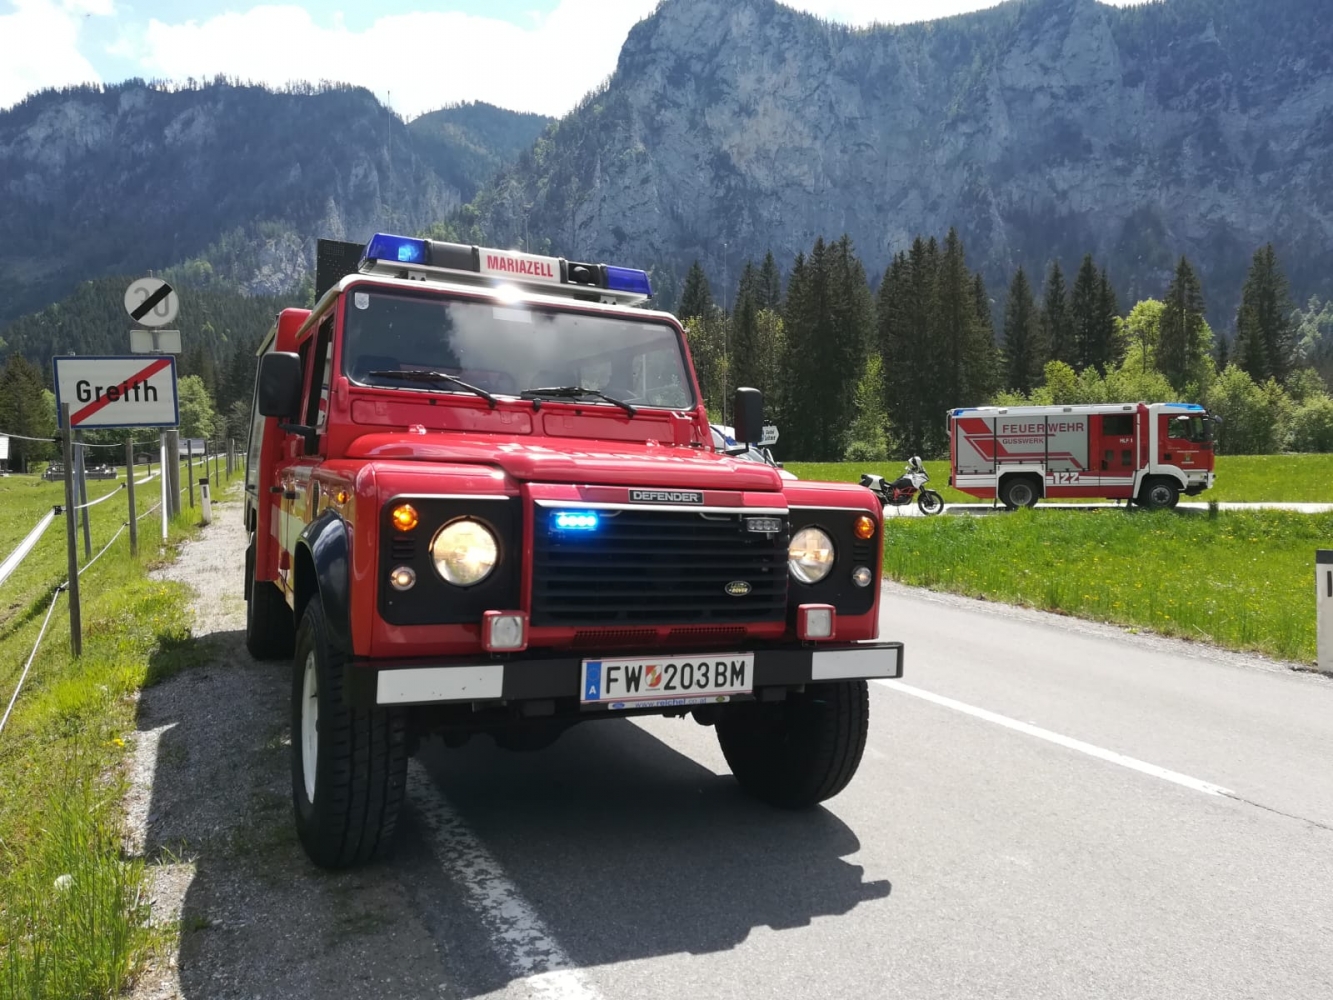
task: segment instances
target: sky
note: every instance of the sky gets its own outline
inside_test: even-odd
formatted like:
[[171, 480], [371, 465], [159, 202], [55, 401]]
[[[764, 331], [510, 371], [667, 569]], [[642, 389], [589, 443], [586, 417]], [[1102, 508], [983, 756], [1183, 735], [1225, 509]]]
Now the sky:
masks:
[[[294, 3], [241, 0], [0, 0], [0, 110], [11, 106], [38, 89], [81, 83], [114, 83], [134, 76], [152, 80], [207, 80], [219, 74], [276, 87], [291, 81], [335, 80], [365, 86], [406, 118], [459, 101], [481, 100], [516, 110], [560, 116], [612, 73], [628, 30], [656, 7], [658, 0], [396, 0], [391, 4], [321, 0]], [[788, 5], [851, 25], [922, 21], [996, 5], [997, 0], [782, 0]], [[1143, 0], [1102, 0], [1122, 6]]]

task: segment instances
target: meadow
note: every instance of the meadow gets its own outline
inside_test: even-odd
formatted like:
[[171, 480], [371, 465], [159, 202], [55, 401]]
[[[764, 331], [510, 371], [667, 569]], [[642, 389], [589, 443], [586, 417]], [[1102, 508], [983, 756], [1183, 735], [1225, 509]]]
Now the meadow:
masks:
[[[173, 558], [177, 545], [195, 532], [200, 515], [183, 500], [181, 514], [170, 521], [168, 541], [162, 539], [160, 514], [156, 511], [139, 521], [139, 557], [131, 558], [127, 531], [90, 565], [80, 542], [83, 655], [76, 660], [70, 653], [67, 594], [60, 595], [24, 686], [0, 738], [0, 995], [29, 998], [107, 997], [121, 995], [139, 960], [165, 931], [147, 928], [143, 861], [123, 855], [120, 805], [128, 734], [134, 730], [138, 688], [201, 659], [203, 652], [190, 639], [187, 592], [176, 584], [151, 579], [149, 571]], [[0, 586], [0, 711], [8, 704], [66, 573], [65, 524], [59, 516], [13, 576]], [[0, 478], [0, 557], [6, 556], [53, 504], [63, 502], [63, 483], [45, 483], [33, 475]], [[121, 479], [88, 482], [90, 501], [115, 490], [121, 495], [91, 509], [92, 552], [95, 558], [129, 517]], [[136, 490], [137, 513], [145, 514], [160, 499], [160, 480], [155, 479]]]
[[1282, 511], [1172, 511], [1151, 512], [1108, 509], [1089, 511], [1019, 511], [1002, 515], [894, 519], [886, 524], [884, 572], [902, 583], [1119, 624], [1312, 664], [1315, 656], [1314, 549], [1333, 545], [1333, 513], [1313, 515]]
[[[1333, 502], [1333, 454], [1290, 454], [1255, 456], [1218, 456], [1216, 460], [1216, 485], [1193, 500], [1230, 502]], [[857, 482], [864, 471], [879, 474], [891, 480], [902, 473], [906, 458], [877, 463], [786, 463], [786, 468], [802, 479]], [[948, 504], [985, 502], [948, 487], [949, 467], [948, 461], [926, 461], [924, 465], [930, 478], [929, 487], [937, 490]]]

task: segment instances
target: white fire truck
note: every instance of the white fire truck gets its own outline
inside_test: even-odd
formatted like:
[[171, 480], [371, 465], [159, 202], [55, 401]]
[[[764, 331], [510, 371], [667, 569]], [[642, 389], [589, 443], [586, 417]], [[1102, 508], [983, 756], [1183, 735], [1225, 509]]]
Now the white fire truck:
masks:
[[998, 497], [1009, 509], [1034, 505], [1041, 497], [1126, 499], [1147, 507], [1166, 508], [1175, 506], [1182, 492], [1193, 497], [1214, 484], [1213, 422], [1202, 406], [1186, 403], [1116, 403], [1084, 405], [957, 408], [949, 411], [951, 487], [984, 500]]

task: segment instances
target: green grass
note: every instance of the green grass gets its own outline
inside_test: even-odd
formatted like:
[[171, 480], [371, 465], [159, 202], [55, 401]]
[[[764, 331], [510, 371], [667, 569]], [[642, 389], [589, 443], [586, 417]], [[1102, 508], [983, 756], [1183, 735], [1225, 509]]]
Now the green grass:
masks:
[[[185, 503], [163, 547], [157, 513], [140, 521], [140, 559], [131, 559], [126, 533], [82, 576], [83, 656], [76, 661], [69, 654], [68, 597], [62, 594], [8, 726], [0, 736], [0, 996], [20, 998], [109, 998], [121, 994], [157, 933], [146, 927], [142, 861], [123, 856], [120, 824], [126, 737], [135, 727], [135, 694], [143, 684], [200, 661], [204, 652], [190, 640], [186, 588], [149, 579], [148, 570], [173, 557], [177, 544], [193, 532], [199, 514]], [[13, 691], [57, 585], [65, 578], [64, 522], [60, 518], [0, 593], [0, 713]], [[62, 494], [61, 484], [14, 476], [0, 481], [0, 549], [5, 553]], [[94, 555], [126, 519], [125, 500], [111, 500], [91, 510]], [[136, 497], [141, 512], [151, 507], [161, 494], [150, 486]], [[90, 498], [119, 484], [90, 482]]]
[[[1192, 499], [1231, 502], [1333, 502], [1333, 454], [1293, 454], [1266, 456], [1219, 456], [1216, 461], [1217, 482], [1213, 488]], [[905, 463], [905, 459], [878, 463], [786, 463], [786, 467], [801, 479], [857, 482], [862, 472], [872, 472], [893, 479], [902, 473]], [[947, 461], [924, 462], [930, 478], [929, 486], [941, 493], [947, 503], [970, 503], [985, 502], [948, 487], [949, 466]]]
[[1011, 514], [892, 520], [885, 530], [885, 573], [904, 583], [1121, 624], [1312, 664], [1315, 654], [1315, 609], [1312, 582], [1314, 550], [1333, 540], [1333, 514], [1312, 515], [1281, 511], [1222, 511], [1213, 519], [1204, 512], [1053, 511], [1040, 514], [1022, 509]]

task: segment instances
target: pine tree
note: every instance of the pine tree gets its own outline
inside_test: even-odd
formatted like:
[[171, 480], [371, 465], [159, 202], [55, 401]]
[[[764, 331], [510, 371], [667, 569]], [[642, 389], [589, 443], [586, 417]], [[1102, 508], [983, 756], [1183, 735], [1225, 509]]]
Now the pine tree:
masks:
[[1205, 359], [1207, 348], [1202, 342], [1204, 338], [1204, 301], [1201, 287], [1192, 267], [1183, 255], [1179, 261], [1171, 284], [1165, 298], [1158, 343], [1157, 360], [1158, 367], [1177, 391], [1181, 391], [1192, 378], [1198, 378], [1201, 364]]
[[933, 381], [935, 392], [929, 404], [938, 412], [967, 403], [968, 373], [967, 369], [969, 345], [972, 340], [976, 314], [970, 274], [967, 269], [964, 249], [956, 231], [951, 228], [946, 236], [937, 282], [939, 304], [936, 377]]
[[1241, 304], [1238, 313], [1235, 351], [1238, 364], [1258, 383], [1270, 378], [1285, 381], [1293, 370], [1298, 353], [1296, 331], [1291, 319], [1293, 307], [1289, 299], [1287, 283], [1271, 243], [1255, 252], [1244, 286]]
[[1107, 271], [1104, 267], [1099, 274], [1098, 287], [1095, 342], [1099, 345], [1102, 360], [1098, 368], [1103, 375], [1115, 364], [1119, 363], [1124, 356], [1125, 346], [1120, 336], [1119, 308], [1117, 295], [1109, 279]]
[[686, 278], [677, 314], [683, 322], [696, 317], [704, 317], [710, 314], [714, 306], [710, 285], [697, 258], [692, 264]]
[[886, 271], [879, 290], [877, 314], [878, 339], [883, 361], [886, 401], [891, 421], [908, 453], [929, 453], [927, 447], [934, 393], [932, 386], [936, 366], [935, 333], [938, 314], [937, 295], [938, 247], [933, 239], [927, 242], [918, 237], [907, 254], [897, 254]]
[[1004, 323], [1004, 349], [1006, 388], [1027, 394], [1038, 384], [1045, 360], [1045, 353], [1042, 348], [1040, 319], [1031, 287], [1021, 265], [1017, 270], [1009, 290]]
[[1084, 258], [1077, 274], [1070, 296], [1069, 310], [1073, 339], [1073, 357], [1070, 363], [1076, 370], [1094, 366], [1104, 368], [1105, 359], [1099, 356], [1101, 347], [1097, 342], [1098, 316], [1098, 275], [1092, 256], [1088, 253]]
[[50, 443], [24, 440], [23, 437], [48, 437], [54, 435], [55, 429], [51, 407], [44, 397], [44, 384], [39, 370], [18, 354], [11, 354], [0, 376], [0, 431], [23, 436], [10, 438], [10, 464], [19, 471], [25, 471], [32, 460], [46, 458], [54, 454], [54, 448]]
[[781, 276], [771, 251], [767, 252], [758, 274], [756, 289], [756, 302], [759, 309], [764, 310], [780, 310], [782, 306]]
[[[783, 369], [784, 427], [782, 433], [783, 440], [791, 455], [806, 456], [814, 453], [817, 443], [808, 423], [813, 397], [819, 390], [807, 376], [820, 367], [812, 360], [818, 358], [817, 332], [814, 328], [817, 304], [811, 265], [802, 252], [798, 252], [788, 282], [783, 308], [783, 320], [786, 336]], [[814, 245], [822, 255], [823, 245], [821, 240]]]
[[1043, 341], [1048, 353], [1046, 360], [1056, 360], [1072, 363], [1075, 359], [1075, 348], [1069, 304], [1063, 273], [1058, 261], [1054, 261], [1047, 278], [1042, 311]]
[[983, 276], [978, 272], [973, 277], [974, 322], [967, 356], [967, 379], [965, 395], [965, 405], [979, 405], [987, 401], [1000, 388], [1001, 376], [1001, 360], [995, 337], [990, 300]]
[[734, 309], [730, 319], [729, 376], [732, 386], [743, 386], [761, 388], [761, 349], [758, 322], [758, 307], [756, 301], [756, 273], [752, 264], [747, 263], [741, 275]]

